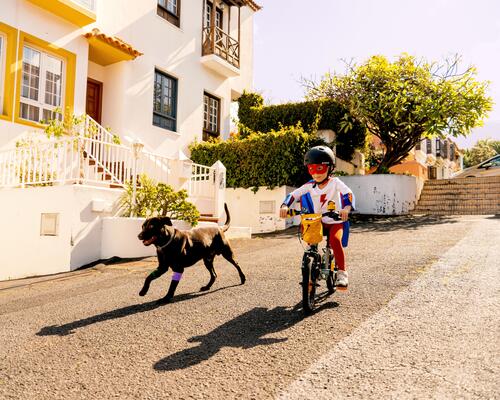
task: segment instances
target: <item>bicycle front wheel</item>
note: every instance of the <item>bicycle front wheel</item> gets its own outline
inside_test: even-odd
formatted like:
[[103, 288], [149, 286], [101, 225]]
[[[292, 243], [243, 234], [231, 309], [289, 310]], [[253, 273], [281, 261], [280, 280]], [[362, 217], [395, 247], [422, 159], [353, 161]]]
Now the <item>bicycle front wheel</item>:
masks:
[[317, 268], [314, 268], [314, 259], [307, 255], [304, 255], [302, 265], [302, 303], [305, 314], [311, 314], [314, 309], [316, 297], [317, 275]]

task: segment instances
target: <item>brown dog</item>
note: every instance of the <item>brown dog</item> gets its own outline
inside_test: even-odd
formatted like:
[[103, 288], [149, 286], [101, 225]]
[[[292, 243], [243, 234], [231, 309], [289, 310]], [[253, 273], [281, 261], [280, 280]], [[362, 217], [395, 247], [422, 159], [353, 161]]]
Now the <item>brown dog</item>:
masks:
[[214, 269], [213, 262], [216, 255], [221, 255], [237, 268], [242, 285], [246, 279], [240, 267], [234, 259], [233, 252], [228, 241], [223, 233], [229, 228], [230, 216], [226, 203], [225, 210], [227, 217], [224, 227], [202, 227], [183, 232], [173, 227], [169, 217], [155, 217], [147, 219], [142, 226], [142, 230], [138, 237], [146, 247], [152, 244], [156, 245], [159, 267], [148, 275], [139, 294], [143, 296], [148, 292], [151, 281], [163, 275], [170, 267], [173, 272], [172, 280], [167, 295], [157, 301], [161, 304], [171, 302], [184, 269], [203, 259], [204, 263], [210, 274], [210, 280], [207, 285], [202, 287], [200, 291], [210, 290], [217, 276]]

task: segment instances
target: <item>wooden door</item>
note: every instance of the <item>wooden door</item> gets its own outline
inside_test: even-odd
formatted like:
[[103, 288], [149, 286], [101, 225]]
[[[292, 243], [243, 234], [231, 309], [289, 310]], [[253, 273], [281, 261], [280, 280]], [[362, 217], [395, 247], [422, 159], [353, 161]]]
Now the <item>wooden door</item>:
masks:
[[91, 117], [97, 122], [101, 124], [102, 95], [103, 84], [101, 82], [88, 78], [87, 82], [86, 101], [86, 113]]

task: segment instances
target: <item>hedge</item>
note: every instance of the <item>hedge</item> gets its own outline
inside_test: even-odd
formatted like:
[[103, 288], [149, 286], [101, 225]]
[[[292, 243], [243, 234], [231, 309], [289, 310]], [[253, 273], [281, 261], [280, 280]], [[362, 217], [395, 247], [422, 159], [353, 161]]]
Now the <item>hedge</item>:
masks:
[[[263, 98], [259, 94], [244, 92], [238, 101], [239, 105], [238, 116], [240, 123], [252, 131], [267, 132], [289, 126], [296, 126], [299, 122], [305, 131], [313, 133], [318, 129], [330, 129], [336, 133], [336, 151], [338, 156], [346, 161], [351, 160], [355, 150], [363, 148], [365, 144], [366, 130], [362, 124], [350, 118], [348, 111], [336, 102], [328, 99], [298, 103], [290, 103], [278, 105], [263, 106]], [[343, 121], [349, 121], [349, 126], [346, 130], [341, 129]], [[244, 129], [239, 131], [244, 137], [245, 131]]]
[[201, 142], [195, 142], [190, 146], [191, 158], [195, 163], [206, 165], [212, 165], [219, 159], [226, 168], [226, 186], [233, 188], [255, 188], [261, 186], [265, 186], [271, 189], [279, 186], [286, 185], [298, 187], [310, 179], [303, 165], [303, 158], [305, 153], [310, 147], [324, 143], [314, 135], [307, 134], [301, 126], [284, 128], [278, 131], [273, 130], [267, 133], [251, 133], [245, 138], [234, 138], [227, 141]]

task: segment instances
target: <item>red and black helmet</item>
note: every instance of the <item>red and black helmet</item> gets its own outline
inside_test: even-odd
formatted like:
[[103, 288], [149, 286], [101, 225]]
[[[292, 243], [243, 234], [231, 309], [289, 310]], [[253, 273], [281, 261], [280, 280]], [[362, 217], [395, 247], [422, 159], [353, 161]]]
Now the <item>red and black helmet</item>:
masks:
[[332, 172], [335, 167], [335, 156], [333, 152], [329, 147], [325, 146], [315, 146], [307, 151], [304, 157], [304, 165], [306, 166], [310, 164], [325, 164], [329, 166], [329, 172]]

